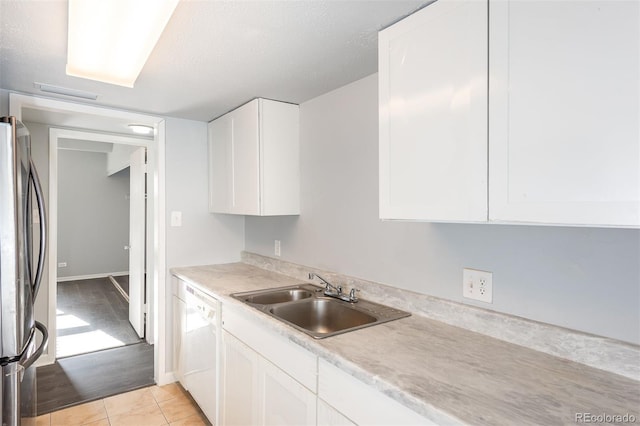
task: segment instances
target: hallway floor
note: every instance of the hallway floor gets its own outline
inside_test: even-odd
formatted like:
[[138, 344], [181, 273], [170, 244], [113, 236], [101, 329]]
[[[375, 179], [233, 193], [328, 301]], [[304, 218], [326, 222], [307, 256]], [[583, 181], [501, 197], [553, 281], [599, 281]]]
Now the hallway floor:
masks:
[[173, 383], [162, 387], [152, 386], [57, 411], [52, 413], [40, 416], [36, 420], [36, 426], [53, 426], [62, 425], [67, 426], [82, 425], [105, 426], [153, 426], [158, 425], [187, 426], [211, 425], [195, 403], [179, 384]]
[[57, 333], [56, 356], [59, 358], [142, 342], [131, 326], [128, 319], [128, 303], [107, 277], [77, 281], [59, 282], [57, 286]]

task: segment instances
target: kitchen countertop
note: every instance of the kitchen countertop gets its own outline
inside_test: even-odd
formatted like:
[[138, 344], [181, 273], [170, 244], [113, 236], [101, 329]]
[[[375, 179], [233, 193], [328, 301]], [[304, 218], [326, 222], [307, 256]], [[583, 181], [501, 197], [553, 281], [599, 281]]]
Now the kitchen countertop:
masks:
[[437, 423], [488, 424], [492, 425], [533, 424], [575, 424], [577, 413], [588, 413], [594, 416], [634, 416], [636, 422], [640, 422], [640, 382], [616, 374], [564, 359], [418, 315], [319, 340], [313, 338], [230, 297], [231, 293], [298, 284], [302, 280], [242, 263], [226, 264], [172, 269], [172, 273], [206, 291], [226, 304], [235, 306], [260, 319], [263, 324], [362, 381]]

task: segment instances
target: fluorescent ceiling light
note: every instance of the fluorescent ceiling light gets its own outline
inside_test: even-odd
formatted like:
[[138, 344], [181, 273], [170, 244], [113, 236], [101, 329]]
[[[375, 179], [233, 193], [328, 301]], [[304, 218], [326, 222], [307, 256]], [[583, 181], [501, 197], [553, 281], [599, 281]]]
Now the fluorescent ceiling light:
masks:
[[132, 87], [177, 5], [179, 0], [69, 0], [68, 33], [68, 53], [66, 71], [68, 75], [90, 79], [128, 87]]
[[42, 83], [34, 82], [34, 86], [40, 89], [41, 91], [51, 93], [80, 98], [92, 100], [96, 100], [98, 96], [97, 94], [89, 92], [74, 89], [58, 86]]
[[153, 133], [154, 129], [152, 126], [150, 126], [139, 124], [129, 124], [128, 126], [134, 133], [148, 135]]

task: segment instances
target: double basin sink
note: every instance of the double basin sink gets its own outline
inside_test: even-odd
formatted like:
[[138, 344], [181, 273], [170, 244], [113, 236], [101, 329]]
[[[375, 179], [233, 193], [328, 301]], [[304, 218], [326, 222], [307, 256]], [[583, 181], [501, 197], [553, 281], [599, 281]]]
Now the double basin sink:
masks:
[[375, 325], [409, 316], [409, 313], [394, 308], [360, 299], [356, 302], [347, 302], [336, 298], [324, 296], [324, 288], [305, 283], [299, 285], [232, 294], [231, 296], [317, 339], [323, 338]]

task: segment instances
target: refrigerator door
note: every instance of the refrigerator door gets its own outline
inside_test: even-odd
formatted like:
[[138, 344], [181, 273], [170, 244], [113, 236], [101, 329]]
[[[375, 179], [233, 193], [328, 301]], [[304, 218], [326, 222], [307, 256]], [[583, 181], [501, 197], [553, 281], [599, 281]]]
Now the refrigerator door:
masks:
[[30, 144], [30, 137], [26, 128], [13, 117], [1, 117], [0, 122], [0, 201], [0, 275], [0, 358], [4, 364], [23, 355], [34, 326], [34, 315], [33, 311], [34, 291], [30, 260], [30, 242], [32, 221], [30, 212], [29, 191], [31, 177]]
[[[46, 348], [48, 341], [48, 333], [45, 327], [37, 321], [26, 347], [25, 351], [18, 360], [1, 366], [0, 413], [0, 424], [10, 426], [26, 426], [35, 425], [35, 420], [37, 416], [36, 381], [36, 368], [33, 364]], [[36, 348], [36, 329], [43, 333], [40, 345]]]

